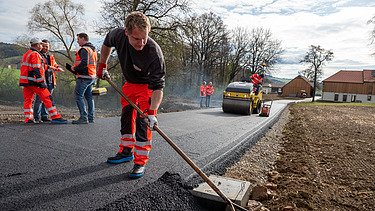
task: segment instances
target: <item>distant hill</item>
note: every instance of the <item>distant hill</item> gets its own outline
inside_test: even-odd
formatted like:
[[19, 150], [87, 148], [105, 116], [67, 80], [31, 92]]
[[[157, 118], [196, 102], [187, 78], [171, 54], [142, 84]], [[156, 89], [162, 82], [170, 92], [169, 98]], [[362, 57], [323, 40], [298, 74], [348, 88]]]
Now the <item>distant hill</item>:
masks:
[[265, 78], [265, 82], [263, 83], [279, 84], [283, 84], [283, 85], [287, 83], [293, 79], [282, 78], [274, 77], [270, 75], [267, 75]]
[[27, 49], [23, 47], [16, 44], [11, 44], [0, 42], [0, 59], [4, 59], [17, 56], [22, 56], [23, 54], [26, 50]]
[[18, 68], [23, 54], [27, 51], [27, 48], [20, 46], [16, 44], [11, 44], [0, 42], [0, 66], [10, 66], [14, 68]]

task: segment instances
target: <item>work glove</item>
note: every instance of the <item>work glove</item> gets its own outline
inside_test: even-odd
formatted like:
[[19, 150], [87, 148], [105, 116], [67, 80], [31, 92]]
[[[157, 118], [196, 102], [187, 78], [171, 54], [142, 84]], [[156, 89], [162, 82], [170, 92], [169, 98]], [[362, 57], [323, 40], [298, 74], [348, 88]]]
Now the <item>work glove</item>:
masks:
[[153, 127], [158, 124], [158, 121], [156, 117], [156, 110], [149, 110], [148, 113], [149, 126], [151, 130], [154, 130]]
[[108, 76], [109, 79], [109, 74], [107, 70], [107, 64], [105, 63], [99, 63], [98, 65], [98, 69], [97, 74], [96, 72], [98, 78], [103, 79], [105, 80]]
[[68, 71], [72, 72], [72, 66], [70, 64], [66, 63], [66, 66], [65, 66]]

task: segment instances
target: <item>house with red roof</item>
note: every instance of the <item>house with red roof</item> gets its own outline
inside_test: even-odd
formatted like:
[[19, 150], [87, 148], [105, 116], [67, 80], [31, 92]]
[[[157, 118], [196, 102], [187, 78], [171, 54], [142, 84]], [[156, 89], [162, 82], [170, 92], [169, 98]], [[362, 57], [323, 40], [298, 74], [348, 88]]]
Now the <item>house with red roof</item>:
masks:
[[328, 101], [341, 102], [375, 102], [375, 70], [365, 70], [361, 71], [355, 70], [340, 70], [340, 71], [329, 77], [323, 81], [322, 100]]

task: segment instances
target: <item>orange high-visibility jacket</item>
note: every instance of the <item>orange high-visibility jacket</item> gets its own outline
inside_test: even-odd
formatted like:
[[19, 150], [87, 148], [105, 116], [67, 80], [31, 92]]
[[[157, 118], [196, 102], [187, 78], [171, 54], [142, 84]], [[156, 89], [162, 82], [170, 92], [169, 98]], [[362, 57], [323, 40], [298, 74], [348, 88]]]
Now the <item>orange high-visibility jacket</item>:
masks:
[[203, 83], [200, 87], [200, 95], [201, 97], [205, 97], [206, 95], [206, 85], [203, 85]]
[[251, 76], [251, 80], [254, 86], [259, 85], [257, 84], [262, 83], [262, 77], [258, 74], [254, 74]]
[[37, 50], [31, 48], [30, 50], [29, 50], [23, 55], [21, 63], [20, 72], [20, 76], [19, 85], [22, 86], [35, 86], [41, 83], [45, 83], [44, 72], [45, 74], [44, 66], [45, 62], [43, 58]]
[[96, 78], [96, 72], [97, 56], [97, 52], [93, 50], [89, 47], [83, 46], [85, 47], [81, 47], [76, 53], [76, 58], [74, 63], [74, 67], [78, 66], [81, 62], [81, 59], [78, 52], [83, 48], [88, 52], [88, 60], [87, 58], [88, 63], [87, 65], [88, 71], [87, 75], [82, 74], [78, 73], [76, 75], [77, 78], [85, 78], [92, 79]]
[[214, 87], [213, 86], [209, 84], [209, 85], [206, 86], [206, 94], [210, 96], [211, 95], [214, 93]]

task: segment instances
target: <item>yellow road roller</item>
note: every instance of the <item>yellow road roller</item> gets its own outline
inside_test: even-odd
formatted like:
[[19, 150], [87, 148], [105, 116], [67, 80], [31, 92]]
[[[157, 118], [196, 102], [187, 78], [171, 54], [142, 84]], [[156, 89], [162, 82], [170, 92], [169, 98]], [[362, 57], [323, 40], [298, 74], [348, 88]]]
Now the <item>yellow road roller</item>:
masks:
[[255, 114], [259, 114], [261, 110], [262, 100], [262, 91], [260, 86], [257, 96], [253, 89], [253, 84], [249, 82], [233, 82], [228, 85], [223, 93], [223, 99], [222, 106], [223, 112], [228, 113], [235, 113], [248, 115]]

